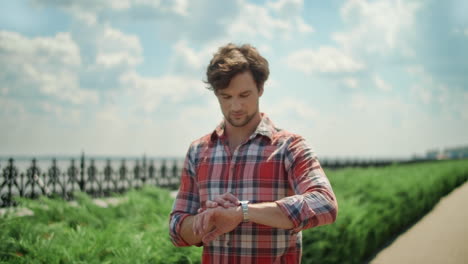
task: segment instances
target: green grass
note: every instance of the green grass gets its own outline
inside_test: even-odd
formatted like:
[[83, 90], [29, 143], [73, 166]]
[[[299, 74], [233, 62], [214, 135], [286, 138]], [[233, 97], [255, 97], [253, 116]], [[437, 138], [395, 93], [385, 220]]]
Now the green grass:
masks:
[[[117, 206], [108, 208], [97, 207], [85, 194], [78, 194], [77, 201], [80, 206], [74, 207], [61, 200], [43, 198], [34, 201], [21, 199], [22, 205], [33, 210], [34, 216], [16, 217], [9, 215], [0, 219], [0, 263], [200, 263], [201, 248], [176, 248], [171, 244], [168, 234], [168, 217], [173, 201], [168, 191], [150, 187], [137, 191], [132, 191], [123, 196], [129, 199]], [[332, 183], [339, 203], [339, 214], [335, 224], [303, 231], [303, 263], [361, 263], [367, 260], [387, 243], [426, 214], [443, 196], [468, 180], [468, 160], [458, 160], [409, 165], [396, 165], [384, 168], [350, 169], [327, 171], [327, 175]]]
[[78, 207], [74, 207], [61, 200], [47, 199], [43, 198], [38, 201], [21, 200], [23, 205], [33, 210], [35, 216], [18, 217], [8, 216], [0, 219], [0, 263], [129, 263], [198, 263], [201, 255], [201, 248], [175, 248], [169, 240], [168, 229], [168, 216], [170, 212], [173, 200], [170, 196], [168, 191], [155, 188], [147, 187], [138, 191], [132, 191], [125, 195], [129, 200], [115, 207], [103, 208], [94, 205], [88, 196], [78, 193]]
[[303, 263], [362, 263], [367, 261], [385, 245], [416, 222], [429, 211], [430, 211], [439, 200], [455, 188], [468, 180], [468, 160], [456, 160], [407, 165], [395, 165], [384, 168], [356, 169], [347, 169], [327, 172], [338, 200], [339, 206], [339, 211], [337, 220], [334, 224], [307, 230], [303, 233]]

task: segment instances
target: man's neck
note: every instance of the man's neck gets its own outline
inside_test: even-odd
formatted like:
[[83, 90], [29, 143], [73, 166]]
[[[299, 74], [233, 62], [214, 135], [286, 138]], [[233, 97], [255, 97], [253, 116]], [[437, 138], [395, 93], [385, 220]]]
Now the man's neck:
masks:
[[231, 150], [234, 151], [236, 147], [245, 141], [246, 141], [249, 136], [255, 131], [259, 124], [262, 118], [260, 113], [259, 111], [252, 120], [244, 126], [240, 127], [236, 127], [231, 125], [229, 122], [225, 122], [225, 127], [227, 134], [228, 139]]

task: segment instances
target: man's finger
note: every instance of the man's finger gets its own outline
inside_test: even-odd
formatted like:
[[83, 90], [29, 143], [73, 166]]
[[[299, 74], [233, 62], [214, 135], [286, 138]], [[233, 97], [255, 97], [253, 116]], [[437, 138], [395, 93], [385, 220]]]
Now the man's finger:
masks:
[[234, 204], [229, 200], [224, 199], [221, 195], [220, 197], [215, 198], [216, 203], [225, 208], [233, 207], [236, 205]]
[[228, 192], [229, 193], [226, 193], [222, 195], [223, 199], [230, 202], [234, 205], [238, 205], [239, 203], [239, 199], [235, 196], [232, 194]]
[[222, 196], [217, 197], [215, 198], [215, 202], [221, 206], [225, 207], [225, 208], [229, 207], [228, 204], [229, 203], [230, 203], [229, 201], [225, 200], [224, 200]]
[[206, 207], [209, 208], [213, 208], [218, 206], [218, 203], [214, 201], [208, 200], [205, 202]]

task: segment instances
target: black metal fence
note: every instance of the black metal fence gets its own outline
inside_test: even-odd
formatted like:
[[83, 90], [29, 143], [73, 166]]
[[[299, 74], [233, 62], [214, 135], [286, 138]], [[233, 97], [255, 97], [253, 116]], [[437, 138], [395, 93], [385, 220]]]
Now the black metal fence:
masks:
[[[21, 171], [15, 164], [15, 160], [11, 158], [4, 164], [0, 164], [0, 207], [15, 206], [14, 196], [18, 196], [30, 198], [36, 198], [42, 195], [51, 196], [57, 196], [69, 200], [73, 199], [73, 192], [78, 191], [87, 193], [93, 197], [104, 197], [109, 196], [113, 193], [122, 193], [133, 188], [140, 188], [145, 184], [174, 189], [178, 187], [182, 168], [181, 160], [161, 161], [157, 166], [153, 160], [147, 161], [145, 157], [140, 160], [133, 160], [133, 166], [127, 164], [128, 160], [121, 159], [117, 168], [113, 167], [110, 159], [100, 160], [101, 166], [97, 166], [95, 159], [86, 160], [83, 154], [79, 160], [71, 159], [69, 165], [65, 170], [61, 170], [64, 166], [57, 166], [57, 159], [52, 159], [52, 164], [47, 170], [42, 171], [36, 159], [32, 159], [31, 164]], [[322, 159], [321, 166], [328, 169], [338, 169], [348, 167], [379, 167], [386, 166], [396, 163], [411, 163], [431, 161], [427, 159], [396, 160], [390, 159], [360, 160], [356, 159]]]
[[14, 196], [18, 196], [30, 198], [36, 198], [42, 195], [50, 196], [57, 196], [69, 200], [73, 199], [73, 193], [79, 191], [87, 193], [93, 197], [104, 197], [109, 196], [113, 193], [122, 193], [133, 188], [140, 188], [145, 184], [174, 189], [178, 187], [182, 167], [178, 164], [179, 160], [163, 161], [156, 167], [153, 160], [147, 161], [145, 157], [141, 160], [135, 160], [133, 166], [127, 165], [127, 161], [123, 158], [117, 168], [112, 167], [110, 158], [104, 161], [104, 168], [98, 168], [95, 159], [85, 160], [84, 154], [78, 161], [71, 159], [68, 168], [62, 170], [63, 166], [59, 167], [56, 159], [52, 159], [52, 165], [45, 171], [41, 170], [36, 159], [32, 159], [31, 164], [27, 167], [26, 171], [20, 171], [16, 165], [13, 158], [8, 159], [7, 164], [0, 164], [0, 207], [6, 207], [18, 205], [14, 200]]

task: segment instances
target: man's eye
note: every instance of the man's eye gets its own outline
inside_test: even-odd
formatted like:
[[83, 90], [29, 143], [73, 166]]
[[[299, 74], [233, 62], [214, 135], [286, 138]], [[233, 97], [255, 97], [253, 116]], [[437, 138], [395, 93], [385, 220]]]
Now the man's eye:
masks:
[[241, 94], [241, 97], [244, 98], [249, 96], [251, 94]]
[[230, 96], [224, 96], [221, 98], [226, 99], [230, 99]]

